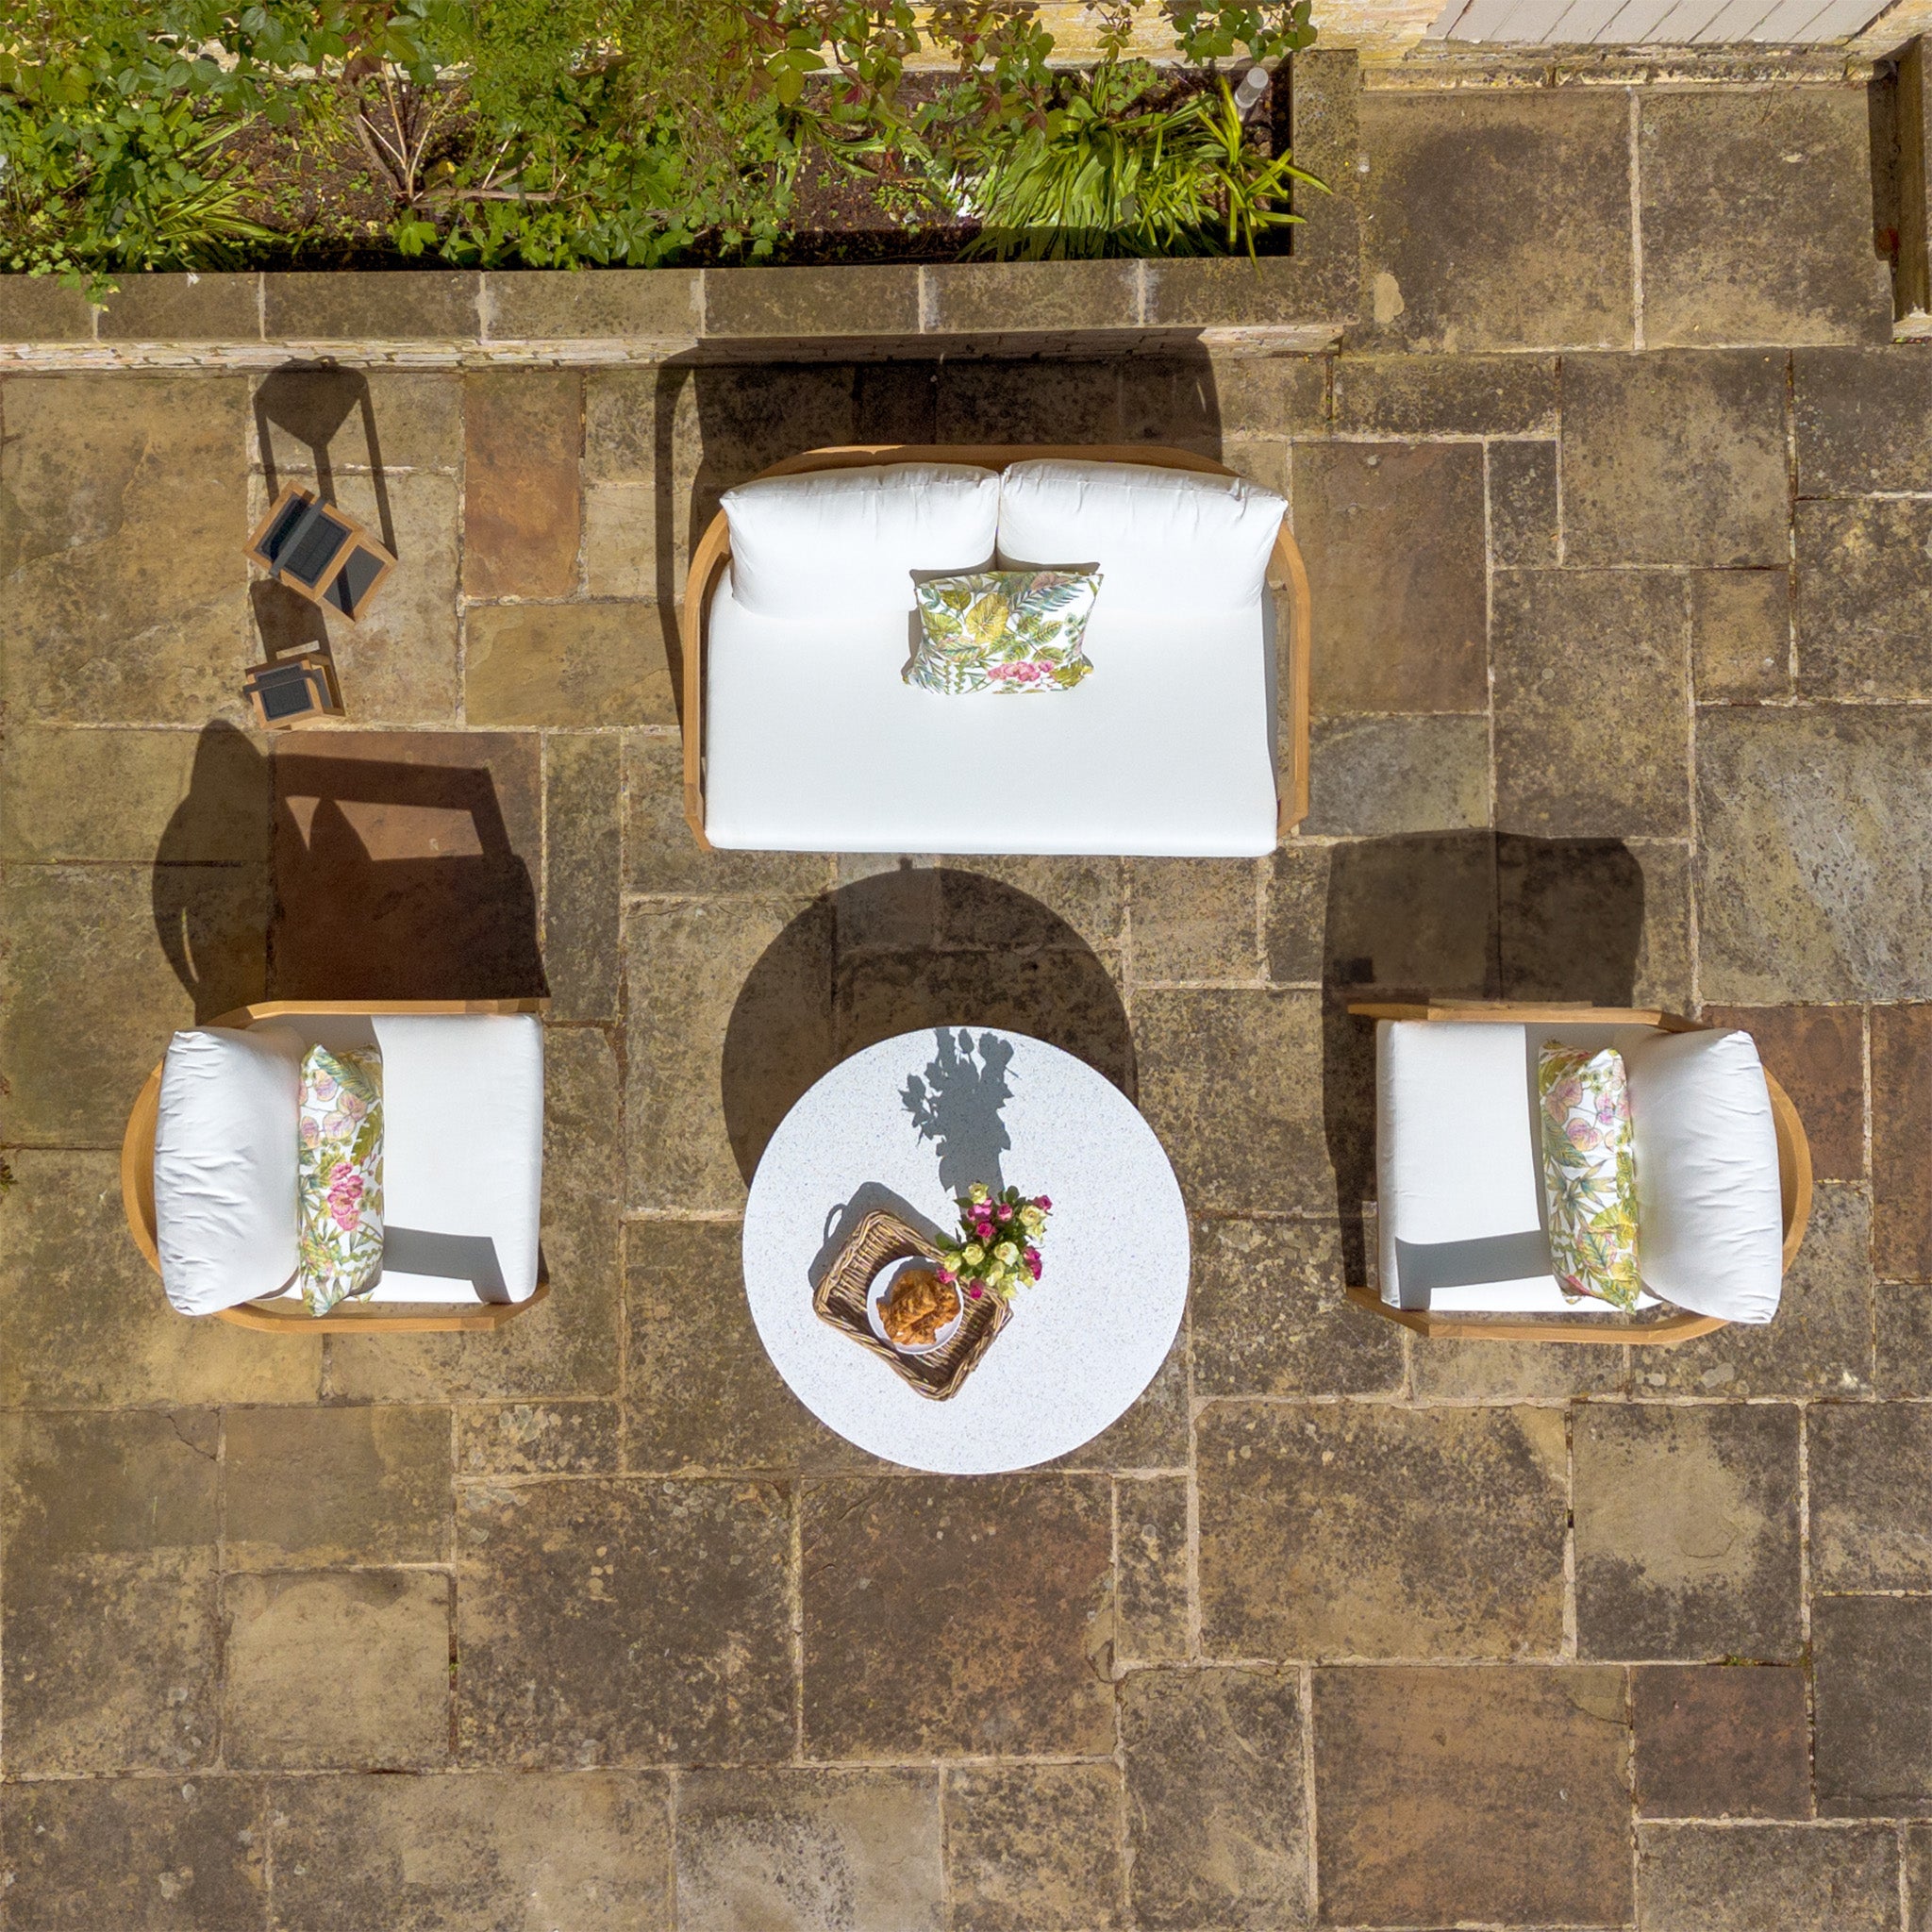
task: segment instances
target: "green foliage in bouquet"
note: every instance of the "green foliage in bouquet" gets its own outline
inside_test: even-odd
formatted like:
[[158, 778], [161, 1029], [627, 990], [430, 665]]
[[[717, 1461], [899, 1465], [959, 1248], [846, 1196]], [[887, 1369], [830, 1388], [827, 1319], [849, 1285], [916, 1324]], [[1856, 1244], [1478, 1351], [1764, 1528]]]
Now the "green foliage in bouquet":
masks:
[[969, 1301], [990, 1292], [1010, 1302], [1018, 1289], [1039, 1283], [1043, 1266], [1038, 1246], [1053, 1205], [1049, 1196], [1025, 1197], [1013, 1186], [995, 1191], [975, 1183], [966, 1195], [958, 1198], [961, 1224], [957, 1237], [940, 1243], [941, 1280], [959, 1284]]

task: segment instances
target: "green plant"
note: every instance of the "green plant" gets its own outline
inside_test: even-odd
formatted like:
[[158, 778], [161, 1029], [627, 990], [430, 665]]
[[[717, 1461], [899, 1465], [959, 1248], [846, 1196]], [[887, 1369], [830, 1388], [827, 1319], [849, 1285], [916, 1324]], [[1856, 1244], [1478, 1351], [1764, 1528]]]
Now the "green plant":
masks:
[[1110, 256], [1255, 254], [1259, 236], [1303, 219], [1284, 205], [1294, 182], [1326, 192], [1325, 185], [1284, 156], [1267, 157], [1249, 144], [1226, 83], [1166, 108], [1136, 108], [1149, 83], [1146, 75], [1123, 67], [1117, 80], [1103, 86], [1101, 75], [1047, 115], [1044, 128], [1029, 128], [983, 151], [980, 166], [955, 183], [959, 207], [982, 224], [966, 256], [1028, 259]]

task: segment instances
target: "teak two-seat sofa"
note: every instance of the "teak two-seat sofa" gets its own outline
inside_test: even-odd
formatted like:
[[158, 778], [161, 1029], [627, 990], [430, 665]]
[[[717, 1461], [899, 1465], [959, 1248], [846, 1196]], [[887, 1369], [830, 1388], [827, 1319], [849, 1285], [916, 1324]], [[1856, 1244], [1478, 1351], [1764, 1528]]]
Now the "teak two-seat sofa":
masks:
[[[1280, 500], [1205, 456], [1165, 447], [911, 446], [880, 444], [808, 451], [730, 492], [694, 551], [682, 616], [685, 815], [704, 848], [982, 855], [1074, 854], [1245, 857], [1265, 855], [1307, 811], [1308, 583]], [[939, 695], [902, 680], [916, 635], [914, 578], [994, 568], [1098, 568], [1101, 583], [1085, 641], [1094, 673], [1074, 690], [1017, 699]], [[915, 497], [935, 464], [987, 472], [978, 524], [920, 529]], [[775, 478], [811, 483], [813, 491], [773, 488]]]

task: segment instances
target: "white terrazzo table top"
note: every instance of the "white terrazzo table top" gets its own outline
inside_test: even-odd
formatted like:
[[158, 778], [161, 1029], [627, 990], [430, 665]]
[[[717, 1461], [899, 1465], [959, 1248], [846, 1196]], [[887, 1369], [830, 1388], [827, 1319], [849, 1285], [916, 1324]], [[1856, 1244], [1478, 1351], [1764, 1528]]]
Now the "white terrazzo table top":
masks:
[[[945, 1028], [901, 1035], [853, 1056], [822, 1078], [793, 1106], [768, 1143], [751, 1184], [743, 1228], [744, 1276], [752, 1315], [770, 1357], [794, 1393], [820, 1420], [862, 1449], [903, 1465], [937, 1473], [977, 1474], [1030, 1467], [1080, 1447], [1119, 1417], [1154, 1378], [1178, 1330], [1190, 1278], [1190, 1236], [1181, 1192], [1164, 1151], [1143, 1117], [1111, 1083], [1074, 1056], [1024, 1035], [982, 1028]], [[958, 1393], [942, 1403], [917, 1394], [884, 1362], [818, 1318], [812, 1305], [813, 1286], [860, 1215], [873, 1207], [891, 1208], [931, 1233], [957, 1225], [953, 1198], [975, 1180], [1052, 1197], [1041, 1283], [1019, 1294], [1009, 1322]]]

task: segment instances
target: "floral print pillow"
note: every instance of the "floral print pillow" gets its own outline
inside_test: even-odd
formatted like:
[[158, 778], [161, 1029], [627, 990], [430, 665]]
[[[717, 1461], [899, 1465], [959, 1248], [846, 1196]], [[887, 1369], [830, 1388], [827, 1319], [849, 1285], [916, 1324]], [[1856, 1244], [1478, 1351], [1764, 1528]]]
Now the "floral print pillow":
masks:
[[1018, 572], [983, 572], [932, 579], [916, 587], [923, 636], [903, 675], [908, 684], [945, 695], [987, 691], [1020, 694], [1068, 690], [1078, 684], [1093, 668], [1082, 650], [1084, 632], [1100, 585], [1098, 575], [1041, 570]]
[[308, 1050], [300, 1069], [298, 1128], [298, 1284], [310, 1314], [320, 1316], [344, 1299], [368, 1293], [380, 1275], [383, 1251], [381, 1055], [375, 1045], [333, 1053], [319, 1044]]
[[1625, 1066], [1622, 1055], [1610, 1047], [1592, 1053], [1547, 1041], [1538, 1056], [1542, 1158], [1553, 1270], [1566, 1295], [1595, 1297], [1625, 1310], [1634, 1308], [1641, 1290], [1636, 1257], [1637, 1187]]

